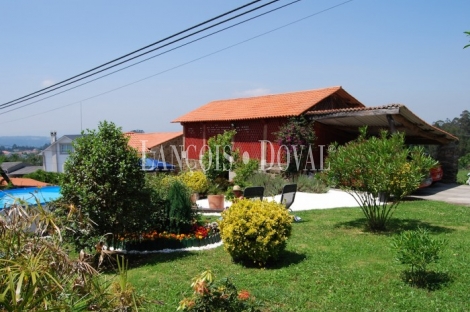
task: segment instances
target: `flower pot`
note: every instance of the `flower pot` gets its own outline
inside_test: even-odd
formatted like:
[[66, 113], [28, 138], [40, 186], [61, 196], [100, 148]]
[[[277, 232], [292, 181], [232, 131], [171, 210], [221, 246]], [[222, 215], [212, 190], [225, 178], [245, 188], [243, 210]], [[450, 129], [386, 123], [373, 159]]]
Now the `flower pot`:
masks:
[[193, 204], [197, 204], [196, 203], [199, 198], [199, 193], [192, 193], [191, 196], [191, 201]]
[[211, 209], [224, 209], [225, 199], [225, 195], [221, 194], [223, 195], [208, 195], [207, 197], [210, 210]]

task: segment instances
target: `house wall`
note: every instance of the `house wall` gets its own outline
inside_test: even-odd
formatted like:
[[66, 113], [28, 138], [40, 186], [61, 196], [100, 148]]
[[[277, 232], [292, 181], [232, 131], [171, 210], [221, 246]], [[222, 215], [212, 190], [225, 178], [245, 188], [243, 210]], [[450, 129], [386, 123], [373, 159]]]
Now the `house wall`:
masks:
[[152, 147], [149, 156], [153, 157], [156, 159], [170, 163], [178, 166], [181, 161], [177, 158], [181, 158], [181, 154], [183, 147], [183, 137], [182, 135], [178, 137], [168, 141], [162, 144]]
[[58, 141], [47, 148], [43, 152], [43, 170], [49, 172], [55, 172], [64, 173], [64, 165], [69, 156], [69, 153], [61, 153], [60, 148], [60, 144], [71, 144], [72, 140], [67, 137], [61, 137]]

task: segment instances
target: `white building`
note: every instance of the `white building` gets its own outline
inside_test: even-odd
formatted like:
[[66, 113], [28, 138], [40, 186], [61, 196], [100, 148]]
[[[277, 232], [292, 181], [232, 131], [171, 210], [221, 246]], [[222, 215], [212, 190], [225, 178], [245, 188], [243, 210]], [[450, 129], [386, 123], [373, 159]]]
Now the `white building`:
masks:
[[57, 172], [64, 173], [64, 165], [69, 155], [69, 153], [73, 151], [72, 142], [77, 138], [82, 136], [80, 135], [65, 135], [58, 139], [57, 138], [56, 132], [51, 132], [51, 145], [42, 151], [43, 161], [43, 170], [47, 172]]

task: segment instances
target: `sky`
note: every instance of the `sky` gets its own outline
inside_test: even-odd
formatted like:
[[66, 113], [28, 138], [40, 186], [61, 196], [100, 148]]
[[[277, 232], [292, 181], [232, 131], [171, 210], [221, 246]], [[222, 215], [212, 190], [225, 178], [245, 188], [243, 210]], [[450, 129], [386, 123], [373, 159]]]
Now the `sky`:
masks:
[[[225, 99], [308, 90], [340, 85], [367, 107], [396, 103], [403, 104], [428, 123], [457, 117], [465, 110], [470, 110], [470, 48], [462, 49], [470, 40], [463, 31], [470, 31], [470, 0], [351, 0], [302, 0], [279, 10], [159, 56], [99, 80], [36, 103], [32, 100], [0, 110], [0, 136], [32, 135], [49, 136], [50, 131], [56, 131], [58, 135], [77, 134], [86, 129], [96, 129], [101, 120], [112, 121], [124, 131], [139, 129], [149, 132], [182, 131], [182, 125], [171, 121], [211, 101]], [[94, 1], [90, 0], [46, 1], [0, 0], [0, 104], [6, 103], [83, 72], [240, 6], [250, 1], [184, 0]], [[260, 12], [286, 4], [293, 0], [280, 0]], [[177, 45], [158, 50], [162, 52]]]

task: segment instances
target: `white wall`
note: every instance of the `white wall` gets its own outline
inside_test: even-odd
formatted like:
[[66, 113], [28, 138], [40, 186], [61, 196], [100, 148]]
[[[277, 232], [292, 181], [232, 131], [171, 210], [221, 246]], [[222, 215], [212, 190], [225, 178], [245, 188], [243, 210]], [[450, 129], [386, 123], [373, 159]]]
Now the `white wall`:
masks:
[[67, 137], [61, 137], [58, 141], [47, 148], [43, 151], [44, 159], [43, 167], [44, 171], [51, 172], [57, 172], [64, 173], [64, 166], [65, 162], [68, 158], [69, 154], [60, 152], [60, 144], [68, 144], [73, 143], [71, 139]]

